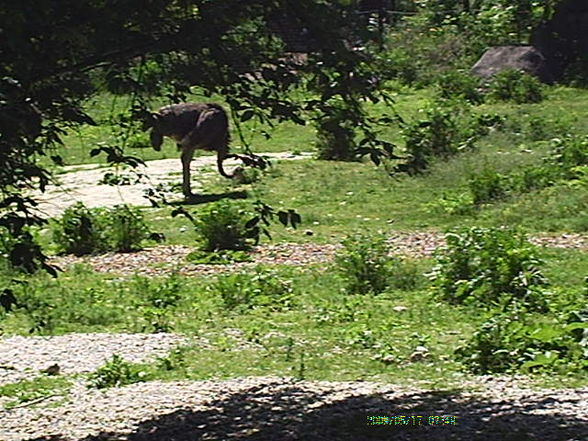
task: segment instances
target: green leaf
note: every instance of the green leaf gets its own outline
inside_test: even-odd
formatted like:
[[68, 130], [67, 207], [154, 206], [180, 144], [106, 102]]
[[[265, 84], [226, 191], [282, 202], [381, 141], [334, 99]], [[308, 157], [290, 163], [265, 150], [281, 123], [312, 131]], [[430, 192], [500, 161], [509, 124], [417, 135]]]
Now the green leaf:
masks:
[[568, 324], [565, 328], [566, 331], [570, 331], [578, 329], [588, 329], [588, 322], [573, 322], [575, 323]]
[[547, 342], [551, 341], [556, 338], [560, 337], [563, 333], [563, 329], [557, 329], [551, 326], [547, 326], [534, 330], [529, 336], [533, 338], [543, 342]]

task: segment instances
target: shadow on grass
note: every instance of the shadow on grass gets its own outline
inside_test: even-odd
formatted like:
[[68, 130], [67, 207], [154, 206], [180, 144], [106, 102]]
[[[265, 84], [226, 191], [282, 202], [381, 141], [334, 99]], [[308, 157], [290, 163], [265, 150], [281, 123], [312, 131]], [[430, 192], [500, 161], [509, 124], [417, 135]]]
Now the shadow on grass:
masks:
[[224, 199], [244, 199], [248, 198], [248, 193], [245, 191], [234, 191], [232, 192], [228, 192], [216, 194], [202, 195], [194, 194], [188, 198], [178, 201], [169, 202], [168, 206], [169, 205], [173, 206], [190, 205], [196, 205], [208, 203], [218, 201]]
[[[381, 394], [362, 394], [346, 392], [346, 398], [339, 392], [327, 388], [310, 391], [297, 383], [284, 384], [273, 382], [231, 394], [205, 404], [206, 410], [182, 409], [141, 422], [133, 432], [128, 434], [105, 431], [96, 436], [85, 437], [82, 441], [112, 441], [116, 440], [145, 441], [175, 441], [220, 440], [281, 441], [299, 440], [360, 441], [378, 440], [469, 441], [493, 440], [502, 441], [558, 441], [587, 440], [588, 430], [586, 420], [558, 414], [558, 410], [573, 402], [574, 398], [552, 398], [543, 394], [536, 398], [524, 398], [514, 401], [500, 401], [499, 395], [494, 402], [463, 395], [459, 392], [388, 392]], [[422, 425], [392, 425], [368, 426], [368, 416], [410, 415], [423, 416]], [[431, 416], [456, 416], [456, 424], [429, 424], [427, 418]], [[58, 436], [37, 438], [33, 441], [62, 441]], [[549, 408], [550, 414], [532, 413]]]

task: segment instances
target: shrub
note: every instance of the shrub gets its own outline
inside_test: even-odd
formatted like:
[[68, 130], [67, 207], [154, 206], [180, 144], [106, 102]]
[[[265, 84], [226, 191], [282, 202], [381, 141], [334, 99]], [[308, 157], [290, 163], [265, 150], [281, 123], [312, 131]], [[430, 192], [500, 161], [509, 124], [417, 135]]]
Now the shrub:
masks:
[[575, 136], [569, 135], [562, 138], [557, 138], [552, 141], [552, 152], [550, 157], [546, 158], [546, 163], [554, 163], [560, 170], [564, 178], [573, 178], [572, 171], [575, 167], [588, 165], [588, 136]]
[[482, 103], [484, 98], [481, 88], [480, 79], [468, 73], [456, 70], [454, 71], [450, 71], [440, 75], [436, 83], [441, 97], [450, 99], [455, 98], [461, 99], [469, 102], [473, 104], [478, 104]]
[[447, 192], [442, 195], [442, 197], [428, 205], [433, 213], [438, 212], [446, 213], [452, 215], [468, 215], [472, 213], [476, 207], [475, 206], [470, 192]]
[[511, 184], [514, 189], [521, 192], [526, 192], [541, 189], [553, 185], [558, 178], [558, 172], [552, 167], [546, 164], [546, 165], [535, 166], [527, 167], [521, 170], [520, 173], [514, 174], [511, 179]]
[[389, 274], [389, 282], [391, 287], [403, 291], [409, 291], [417, 289], [425, 283], [426, 279], [423, 274], [423, 272], [417, 262], [398, 258], [392, 258], [390, 263]]
[[142, 241], [149, 237], [150, 232], [139, 209], [126, 205], [119, 205], [111, 209], [96, 208], [90, 209], [80, 202], [65, 210], [64, 215], [53, 223], [53, 240], [58, 246], [61, 252], [82, 255], [109, 251], [126, 252], [140, 249]]
[[167, 277], [160, 279], [154, 279], [146, 277], [138, 277], [133, 280], [133, 288], [141, 298], [143, 297], [147, 305], [157, 308], [163, 309], [176, 306], [180, 300], [183, 283], [182, 279], [176, 274], [172, 274]]
[[552, 185], [561, 180], [582, 179], [585, 174], [585, 169], [588, 164], [588, 137], [576, 137], [567, 135], [567, 137], [553, 139], [552, 153], [544, 159], [543, 164], [534, 166], [528, 166], [517, 172], [507, 175], [500, 174], [495, 170], [487, 168], [477, 174], [470, 177], [468, 182], [473, 203], [476, 206], [504, 198], [513, 192], [526, 192], [541, 189]]
[[499, 101], [513, 101], [519, 104], [526, 103], [537, 103], [543, 101], [543, 87], [539, 80], [523, 71], [511, 69], [506, 69], [496, 74], [491, 80], [488, 87], [488, 96]]
[[202, 251], [236, 250], [246, 250], [251, 247], [250, 232], [247, 226], [247, 222], [254, 216], [251, 212], [245, 208], [244, 204], [222, 200], [213, 203], [198, 212], [198, 216], [195, 218], [194, 223]]
[[141, 249], [141, 242], [149, 237], [150, 233], [149, 229], [140, 210], [125, 204], [116, 206], [107, 212], [106, 219], [106, 226], [109, 245], [109, 249], [119, 252], [129, 252]]
[[318, 152], [318, 158], [326, 160], [338, 160], [347, 161], [357, 159], [356, 151], [355, 132], [356, 124], [354, 123], [355, 117], [354, 110], [342, 102], [335, 102], [329, 107], [329, 111], [322, 114], [316, 119], [317, 133], [317, 138], [316, 145]]
[[448, 157], [454, 155], [463, 149], [472, 146], [473, 142], [480, 133], [480, 120], [458, 108], [438, 105], [426, 110], [424, 118], [405, 125], [402, 130], [406, 151], [408, 157], [405, 163], [397, 167], [399, 171], [415, 174], [427, 169], [432, 158], [437, 157]]
[[491, 202], [505, 197], [510, 189], [511, 185], [508, 176], [501, 174], [494, 170], [489, 168], [486, 168], [475, 175], [470, 176], [468, 183], [471, 192], [473, 204], [477, 206], [482, 204]]
[[343, 249], [338, 252], [335, 257], [335, 269], [345, 280], [347, 292], [353, 294], [378, 294], [384, 291], [390, 284], [392, 259], [388, 255], [388, 248], [384, 235], [370, 236], [358, 234], [347, 238], [343, 242]]
[[140, 371], [117, 354], [113, 354], [112, 358], [90, 375], [88, 386], [90, 388], [96, 388], [100, 389], [112, 387], [118, 387], [144, 381], [147, 379], [145, 372]]
[[454, 26], [431, 29], [424, 16], [420, 14], [413, 17], [407, 17], [390, 31], [386, 37], [385, 50], [376, 57], [380, 69], [387, 78], [394, 78], [410, 86], [422, 87], [435, 83], [438, 77], [446, 72], [471, 66], [479, 54], [472, 55], [469, 42]]
[[436, 290], [447, 300], [457, 303], [476, 303], [486, 305], [503, 301], [507, 303], [517, 301], [536, 309], [544, 309], [546, 304], [541, 287], [547, 284], [539, 268], [542, 262], [537, 255], [536, 247], [529, 243], [523, 235], [514, 230], [503, 228], [493, 228], [487, 229], [474, 227], [469, 229], [455, 231], [446, 235], [447, 245], [436, 253], [436, 264], [431, 275]]
[[65, 210], [62, 216], [54, 223], [53, 234], [53, 240], [58, 246], [61, 252], [74, 254], [79, 256], [104, 251], [107, 249], [103, 227], [102, 211], [95, 209], [88, 209], [83, 203], [79, 202]]
[[210, 289], [221, 297], [225, 308], [232, 310], [237, 308], [248, 309], [259, 307], [267, 307], [273, 309], [279, 310], [290, 307], [294, 300], [293, 296], [292, 281], [282, 279], [273, 272], [261, 270], [257, 267], [253, 274], [247, 273], [240, 273], [223, 275], [219, 276]]
[[588, 56], [584, 55], [579, 55], [577, 59], [568, 65], [564, 73], [563, 82], [568, 85], [572, 87], [583, 88], [588, 88]]
[[530, 314], [524, 310], [511, 309], [505, 312], [496, 313], [480, 326], [468, 342], [456, 349], [456, 357], [476, 374], [497, 373], [516, 370], [528, 371], [539, 369], [546, 371], [553, 371], [561, 364], [567, 372], [585, 366], [585, 355], [582, 341], [577, 338], [574, 333], [588, 326], [586, 322], [577, 322], [566, 324], [554, 318], [547, 318]]

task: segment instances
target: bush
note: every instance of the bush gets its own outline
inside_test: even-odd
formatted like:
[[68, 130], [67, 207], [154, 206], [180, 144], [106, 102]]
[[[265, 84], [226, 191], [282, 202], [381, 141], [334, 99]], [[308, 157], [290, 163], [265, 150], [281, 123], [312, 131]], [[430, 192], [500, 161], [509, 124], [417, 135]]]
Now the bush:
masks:
[[501, 101], [513, 101], [519, 104], [528, 103], [537, 103], [543, 101], [543, 87], [539, 80], [523, 71], [511, 69], [507, 69], [496, 74], [491, 80], [488, 87], [488, 96], [493, 99]]
[[436, 264], [431, 275], [436, 291], [447, 300], [456, 303], [475, 303], [485, 305], [501, 302], [510, 303], [516, 301], [527, 305], [531, 308], [541, 310], [545, 308], [546, 304], [541, 288], [547, 284], [539, 268], [542, 262], [538, 257], [536, 247], [529, 243], [523, 235], [513, 230], [505, 228], [494, 228], [486, 229], [474, 227], [469, 229], [455, 231], [446, 235], [447, 244], [436, 253]]
[[547, 318], [530, 314], [523, 310], [510, 310], [494, 314], [475, 331], [471, 339], [456, 350], [456, 357], [476, 374], [498, 373], [517, 370], [527, 371], [539, 369], [545, 371], [553, 371], [562, 364], [566, 372], [586, 367], [584, 342], [576, 337], [575, 332], [584, 330], [588, 325], [586, 322], [575, 322], [566, 324], [554, 318]]
[[318, 151], [318, 158], [326, 160], [336, 160], [347, 161], [356, 159], [355, 127], [356, 129], [354, 110], [342, 101], [332, 103], [328, 112], [325, 112], [316, 119], [317, 135], [316, 147]]
[[557, 138], [552, 140], [553, 145], [551, 154], [543, 160], [543, 164], [539, 165], [526, 167], [516, 173], [505, 175], [499, 173], [495, 170], [487, 168], [477, 174], [470, 177], [468, 182], [473, 204], [477, 206], [507, 197], [509, 193], [518, 192], [526, 192], [541, 189], [553, 185], [557, 182], [563, 180], [583, 179], [586, 173], [585, 169], [588, 165], [588, 137], [575, 137], [569, 135], [563, 138]]
[[504, 198], [507, 194], [511, 187], [508, 176], [501, 174], [494, 170], [489, 168], [486, 168], [475, 175], [470, 176], [468, 183], [471, 192], [473, 204], [477, 206], [483, 204]]
[[61, 252], [74, 254], [78, 256], [108, 251], [126, 252], [141, 249], [141, 241], [148, 238], [150, 233], [148, 228], [139, 209], [124, 205], [119, 205], [111, 209], [96, 208], [90, 209], [80, 202], [65, 210], [64, 214], [53, 223], [53, 240], [58, 246]]
[[198, 212], [198, 215], [194, 221], [196, 232], [203, 251], [236, 250], [247, 250], [251, 248], [250, 232], [246, 224], [253, 216], [252, 212], [246, 209], [244, 204], [222, 200], [213, 203]]
[[417, 262], [398, 258], [392, 258], [390, 263], [389, 274], [389, 283], [391, 287], [399, 290], [406, 291], [414, 290], [422, 286], [426, 282], [426, 278], [424, 277], [423, 272]]
[[396, 79], [409, 86], [423, 87], [435, 83], [441, 74], [459, 69], [466, 69], [474, 63], [479, 54], [471, 54], [469, 41], [453, 26], [437, 27], [432, 29], [421, 14], [413, 17], [407, 17], [399, 24], [393, 28], [386, 38], [385, 49], [381, 54], [377, 54], [377, 62], [384, 75], [390, 79]]
[[343, 248], [335, 255], [335, 269], [345, 280], [347, 292], [353, 294], [378, 294], [384, 291], [390, 284], [392, 259], [388, 255], [388, 248], [384, 235], [370, 236], [358, 234], [343, 240]]
[[149, 237], [150, 232], [140, 210], [125, 204], [116, 206], [107, 212], [106, 217], [106, 226], [109, 245], [109, 249], [118, 252], [128, 252], [141, 249], [141, 242]]
[[267, 307], [271, 309], [280, 310], [291, 306], [294, 300], [293, 295], [292, 282], [289, 280], [284, 280], [277, 276], [274, 272], [266, 271], [257, 268], [253, 274], [243, 273], [220, 275], [210, 289], [221, 297], [225, 308], [232, 310], [237, 308], [248, 309], [259, 307]]
[[572, 87], [583, 88], [588, 88], [588, 56], [584, 55], [580, 55], [576, 60], [568, 65], [564, 73], [563, 82], [568, 85]]
[[580, 166], [588, 166], [588, 136], [575, 136], [569, 135], [562, 138], [557, 138], [553, 140], [552, 149], [552, 153], [550, 157], [546, 158], [546, 163], [554, 163], [560, 170], [564, 178], [573, 178], [573, 169]]
[[479, 78], [465, 72], [456, 70], [454, 71], [450, 71], [440, 75], [436, 82], [441, 97], [449, 99], [454, 98], [465, 100], [473, 104], [478, 104], [482, 103], [484, 99]]
[[61, 218], [57, 220], [53, 229], [53, 240], [58, 246], [61, 252], [73, 254], [77, 256], [105, 251], [107, 248], [104, 232], [103, 225], [102, 211], [97, 209], [89, 210], [83, 203], [79, 202], [65, 210]]
[[146, 376], [145, 372], [140, 371], [115, 353], [111, 360], [107, 361], [102, 367], [98, 368], [95, 372], [90, 375], [88, 387], [102, 389], [112, 387], [118, 387], [144, 381], [146, 381]]
[[402, 134], [405, 141], [405, 146], [408, 157], [405, 163], [398, 166], [398, 170], [411, 174], [415, 174], [427, 169], [431, 160], [435, 157], [450, 157], [462, 150], [471, 147], [478, 136], [484, 133], [483, 124], [486, 120], [467, 113], [462, 109], [455, 107], [437, 105], [426, 110], [424, 118], [405, 125], [402, 130]]

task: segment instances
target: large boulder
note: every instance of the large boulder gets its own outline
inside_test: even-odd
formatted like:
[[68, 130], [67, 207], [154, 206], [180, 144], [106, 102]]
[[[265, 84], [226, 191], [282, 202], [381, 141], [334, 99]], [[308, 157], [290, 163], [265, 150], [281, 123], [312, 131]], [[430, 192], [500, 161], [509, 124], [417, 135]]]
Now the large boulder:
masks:
[[531, 38], [531, 44], [540, 49], [547, 59], [548, 64], [556, 80], [560, 79], [568, 65], [579, 57], [588, 57], [588, 0], [563, 0], [558, 5], [552, 18], [536, 29]]
[[507, 69], [512, 69], [521, 70], [536, 77], [541, 81], [547, 83], [552, 83], [554, 79], [553, 75], [547, 65], [546, 59], [538, 49], [532, 46], [496, 46], [487, 50], [476, 64], [472, 68], [472, 73], [484, 79], [489, 79], [497, 73]]

